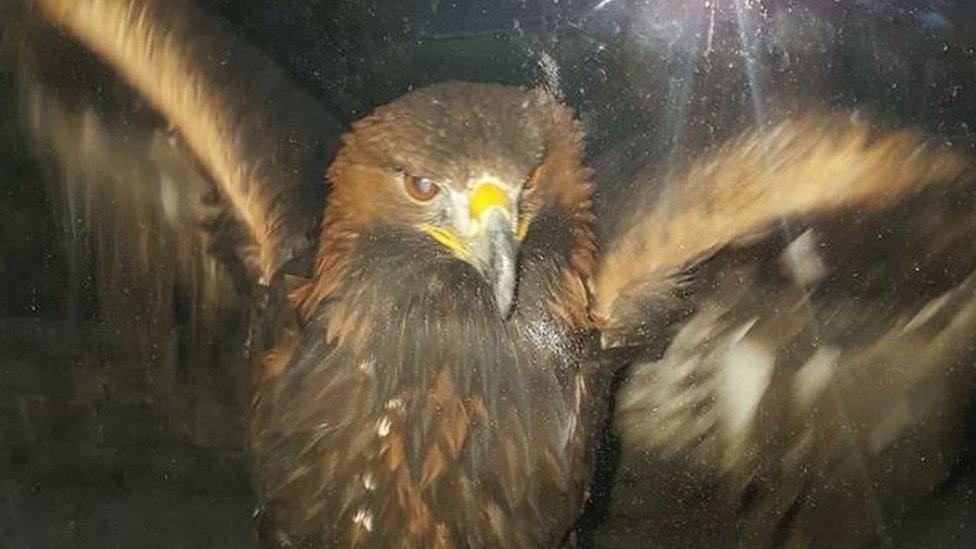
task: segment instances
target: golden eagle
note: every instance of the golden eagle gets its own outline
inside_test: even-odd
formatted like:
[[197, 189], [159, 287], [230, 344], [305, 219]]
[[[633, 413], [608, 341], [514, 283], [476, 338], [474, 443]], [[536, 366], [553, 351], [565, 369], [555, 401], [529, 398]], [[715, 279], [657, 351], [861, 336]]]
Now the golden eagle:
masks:
[[[41, 16], [95, 53], [173, 128], [180, 150], [212, 184], [219, 211], [204, 224], [214, 254], [233, 274], [243, 297], [255, 303], [248, 447], [266, 542], [274, 546], [547, 547], [569, 542], [593, 481], [594, 454], [608, 399], [605, 377], [622, 366], [629, 368], [609, 415], [621, 439], [630, 514], [666, 521], [669, 483], [641, 472], [659, 462], [675, 463], [692, 485], [718, 485], [720, 520], [743, 520], [742, 542], [784, 538], [774, 529], [785, 515], [797, 526], [789, 542], [850, 540], [870, 529], [881, 500], [923, 494], [950, 468], [972, 384], [976, 236], [973, 166], [969, 159], [911, 130], [878, 131], [862, 118], [810, 112], [749, 131], [670, 173], [648, 176], [646, 169], [617, 182], [584, 157], [584, 134], [571, 109], [545, 90], [448, 81], [410, 92], [354, 123], [329, 164], [327, 149], [335, 123], [269, 59], [187, 3], [158, 0], [32, 0]], [[33, 90], [33, 130], [59, 157], [84, 162], [86, 141], [56, 139], [70, 123]], [[735, 519], [745, 493], [753, 500], [749, 518]], [[642, 189], [625, 201], [615, 194], [634, 186]]]

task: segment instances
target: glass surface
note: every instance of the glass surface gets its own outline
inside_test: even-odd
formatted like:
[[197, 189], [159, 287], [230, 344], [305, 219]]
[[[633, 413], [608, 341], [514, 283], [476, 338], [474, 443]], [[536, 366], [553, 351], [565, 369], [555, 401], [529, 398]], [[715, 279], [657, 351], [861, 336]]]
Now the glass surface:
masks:
[[[102, 63], [70, 38], [49, 28], [20, 0], [0, 0], [0, 207], [0, 547], [241, 547], [254, 545], [243, 419], [248, 404], [246, 353], [250, 307], [236, 294], [232, 279], [208, 254], [187, 203], [196, 194], [172, 194], [172, 182], [149, 172], [137, 155], [171, 167], [202, 193], [209, 184], [193, 166], [167, 154], [163, 143], [180, 137]], [[320, 102], [340, 129], [405, 92], [448, 79], [543, 87], [573, 108], [585, 132], [587, 160], [607, 192], [597, 196], [597, 211], [612, 216], [643, 190], [624, 188], [641, 172], [670, 173], [746, 129], [770, 127], [786, 117], [818, 112], [860, 113], [879, 128], [914, 128], [976, 156], [976, 7], [967, 0], [528, 0], [341, 2], [330, 0], [195, 0], [191, 2], [267, 55]], [[594, 495], [582, 521], [581, 541], [607, 547], [733, 544], [764, 501], [753, 484], [733, 487], [737, 501], [716, 503], [722, 479], [708, 478], [689, 485], [671, 456], [622, 457], [618, 440], [602, 445]], [[931, 449], [933, 453], [961, 451], [928, 494], [903, 500], [875, 501], [878, 518], [856, 541], [867, 546], [960, 547], [976, 545], [976, 472], [970, 449], [971, 429], [956, 447]], [[790, 507], [776, 514], [746, 546], [794, 541]], [[85, 130], [122, 155], [108, 155], [56, 141]], [[843, 518], [844, 500], [818, 501], [815, 486], [794, 487], [784, 480], [782, 491], [805, 490], [798, 505], [834, 505]], [[154, 183], [119, 196], [111, 181], [153, 179]], [[74, 150], [71, 163], [51, 159], [51, 149]], [[37, 120], [50, 132], [44, 140], [35, 137]]]

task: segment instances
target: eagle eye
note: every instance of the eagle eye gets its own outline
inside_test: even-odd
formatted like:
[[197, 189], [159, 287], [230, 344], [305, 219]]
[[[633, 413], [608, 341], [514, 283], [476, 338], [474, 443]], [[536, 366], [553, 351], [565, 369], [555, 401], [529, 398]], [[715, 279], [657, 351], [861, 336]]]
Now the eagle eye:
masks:
[[440, 187], [430, 179], [422, 177], [407, 175], [405, 179], [405, 187], [408, 194], [416, 200], [423, 202], [429, 201], [435, 197], [440, 191]]

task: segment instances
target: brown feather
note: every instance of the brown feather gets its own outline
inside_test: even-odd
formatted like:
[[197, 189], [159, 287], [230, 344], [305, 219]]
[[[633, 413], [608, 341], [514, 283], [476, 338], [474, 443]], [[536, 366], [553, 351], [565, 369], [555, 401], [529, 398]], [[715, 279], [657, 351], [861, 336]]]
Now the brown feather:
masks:
[[648, 209], [610, 250], [596, 287], [610, 340], [629, 346], [634, 360], [617, 396], [615, 424], [623, 449], [610, 516], [617, 518], [603, 532], [633, 540], [655, 539], [664, 544], [826, 546], [869, 543], [936, 486], [957, 464], [976, 385], [972, 336], [976, 327], [976, 181], [971, 160], [907, 130], [876, 134], [864, 121], [813, 117], [783, 123], [771, 130], [750, 132], [693, 164], [685, 173], [667, 180]]
[[310, 235], [317, 221], [324, 188], [315, 184], [340, 126], [310, 96], [295, 87], [271, 61], [227, 32], [215, 19], [206, 17], [184, 0], [36, 0], [42, 15], [69, 32], [106, 61], [179, 131], [186, 144], [215, 181], [233, 216], [244, 228], [253, 246], [243, 259], [252, 268], [254, 276], [266, 284], [287, 261], [308, 251]]
[[[602, 319], [613, 321], [616, 301], [648, 279], [679, 268], [712, 250], [770, 230], [784, 218], [799, 218], [843, 207], [877, 211], [937, 183], [955, 180], [973, 166], [961, 157], [932, 145], [925, 137], [906, 130], [875, 135], [866, 121], [836, 116], [811, 115], [781, 123], [772, 129], [752, 131], [699, 159], [681, 175], [666, 182], [647, 214], [635, 207], [640, 214], [603, 255], [594, 286], [594, 313]], [[620, 300], [623, 307], [628, 298]]]
[[[495, 546], [518, 547], [552, 546], [565, 539], [578, 515], [590, 473], [593, 394], [588, 389], [594, 370], [583, 368], [582, 336], [590, 327], [584, 281], [591, 275], [593, 256], [588, 173], [581, 165], [581, 135], [570, 111], [543, 93], [499, 86], [451, 83], [412, 92], [357, 123], [327, 173], [333, 185], [324, 220], [315, 276], [307, 286], [291, 293], [304, 329], [297, 344], [277, 352], [256, 389], [250, 431], [256, 486], [278, 531], [295, 542], [420, 547]], [[473, 268], [417, 228], [425, 213], [402, 190], [402, 173], [425, 174], [448, 186], [483, 171], [511, 180], [537, 174], [521, 208], [534, 218], [521, 244], [515, 305], [508, 320], [499, 317], [489, 286]]]

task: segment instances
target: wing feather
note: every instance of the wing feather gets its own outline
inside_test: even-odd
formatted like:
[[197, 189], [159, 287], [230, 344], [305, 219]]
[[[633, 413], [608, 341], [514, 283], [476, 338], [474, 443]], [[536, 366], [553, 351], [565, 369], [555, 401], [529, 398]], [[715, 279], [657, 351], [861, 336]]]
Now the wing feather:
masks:
[[42, 15], [88, 47], [111, 66], [178, 131], [185, 144], [215, 182], [232, 215], [243, 228], [249, 246], [242, 246], [243, 261], [260, 281], [266, 284], [284, 263], [308, 250], [321, 213], [324, 194], [323, 171], [341, 126], [307, 94], [298, 88], [263, 54], [240, 41], [216, 21], [182, 0], [33, 0]]
[[[650, 204], [607, 249], [595, 287], [597, 311], [606, 321], [605, 344], [631, 348], [633, 360], [617, 398], [615, 424], [623, 447], [612, 517], [642, 517], [633, 535], [666, 543], [709, 537], [700, 543], [830, 545], [874, 538], [946, 477], [960, 460], [976, 377], [976, 243], [976, 187], [970, 160], [910, 130], [879, 133], [859, 119], [817, 116], [788, 121], [768, 130], [752, 131], [700, 159], [679, 175], [665, 180]], [[696, 525], [719, 518], [712, 528], [700, 529]]]
[[877, 134], [867, 122], [855, 118], [813, 115], [786, 121], [770, 129], [750, 131], [700, 159], [683, 172], [663, 183], [646, 208], [632, 208], [630, 225], [606, 246], [594, 283], [594, 314], [603, 321], [605, 334], [620, 345], [628, 330], [645, 322], [644, 309], [634, 306], [651, 296], [656, 301], [684, 284], [688, 266], [714, 255], [720, 249], [739, 246], [761, 239], [791, 223], [853, 209], [868, 216], [897, 207], [935, 184], [957, 181], [973, 168], [968, 160], [911, 131], [899, 131]]

